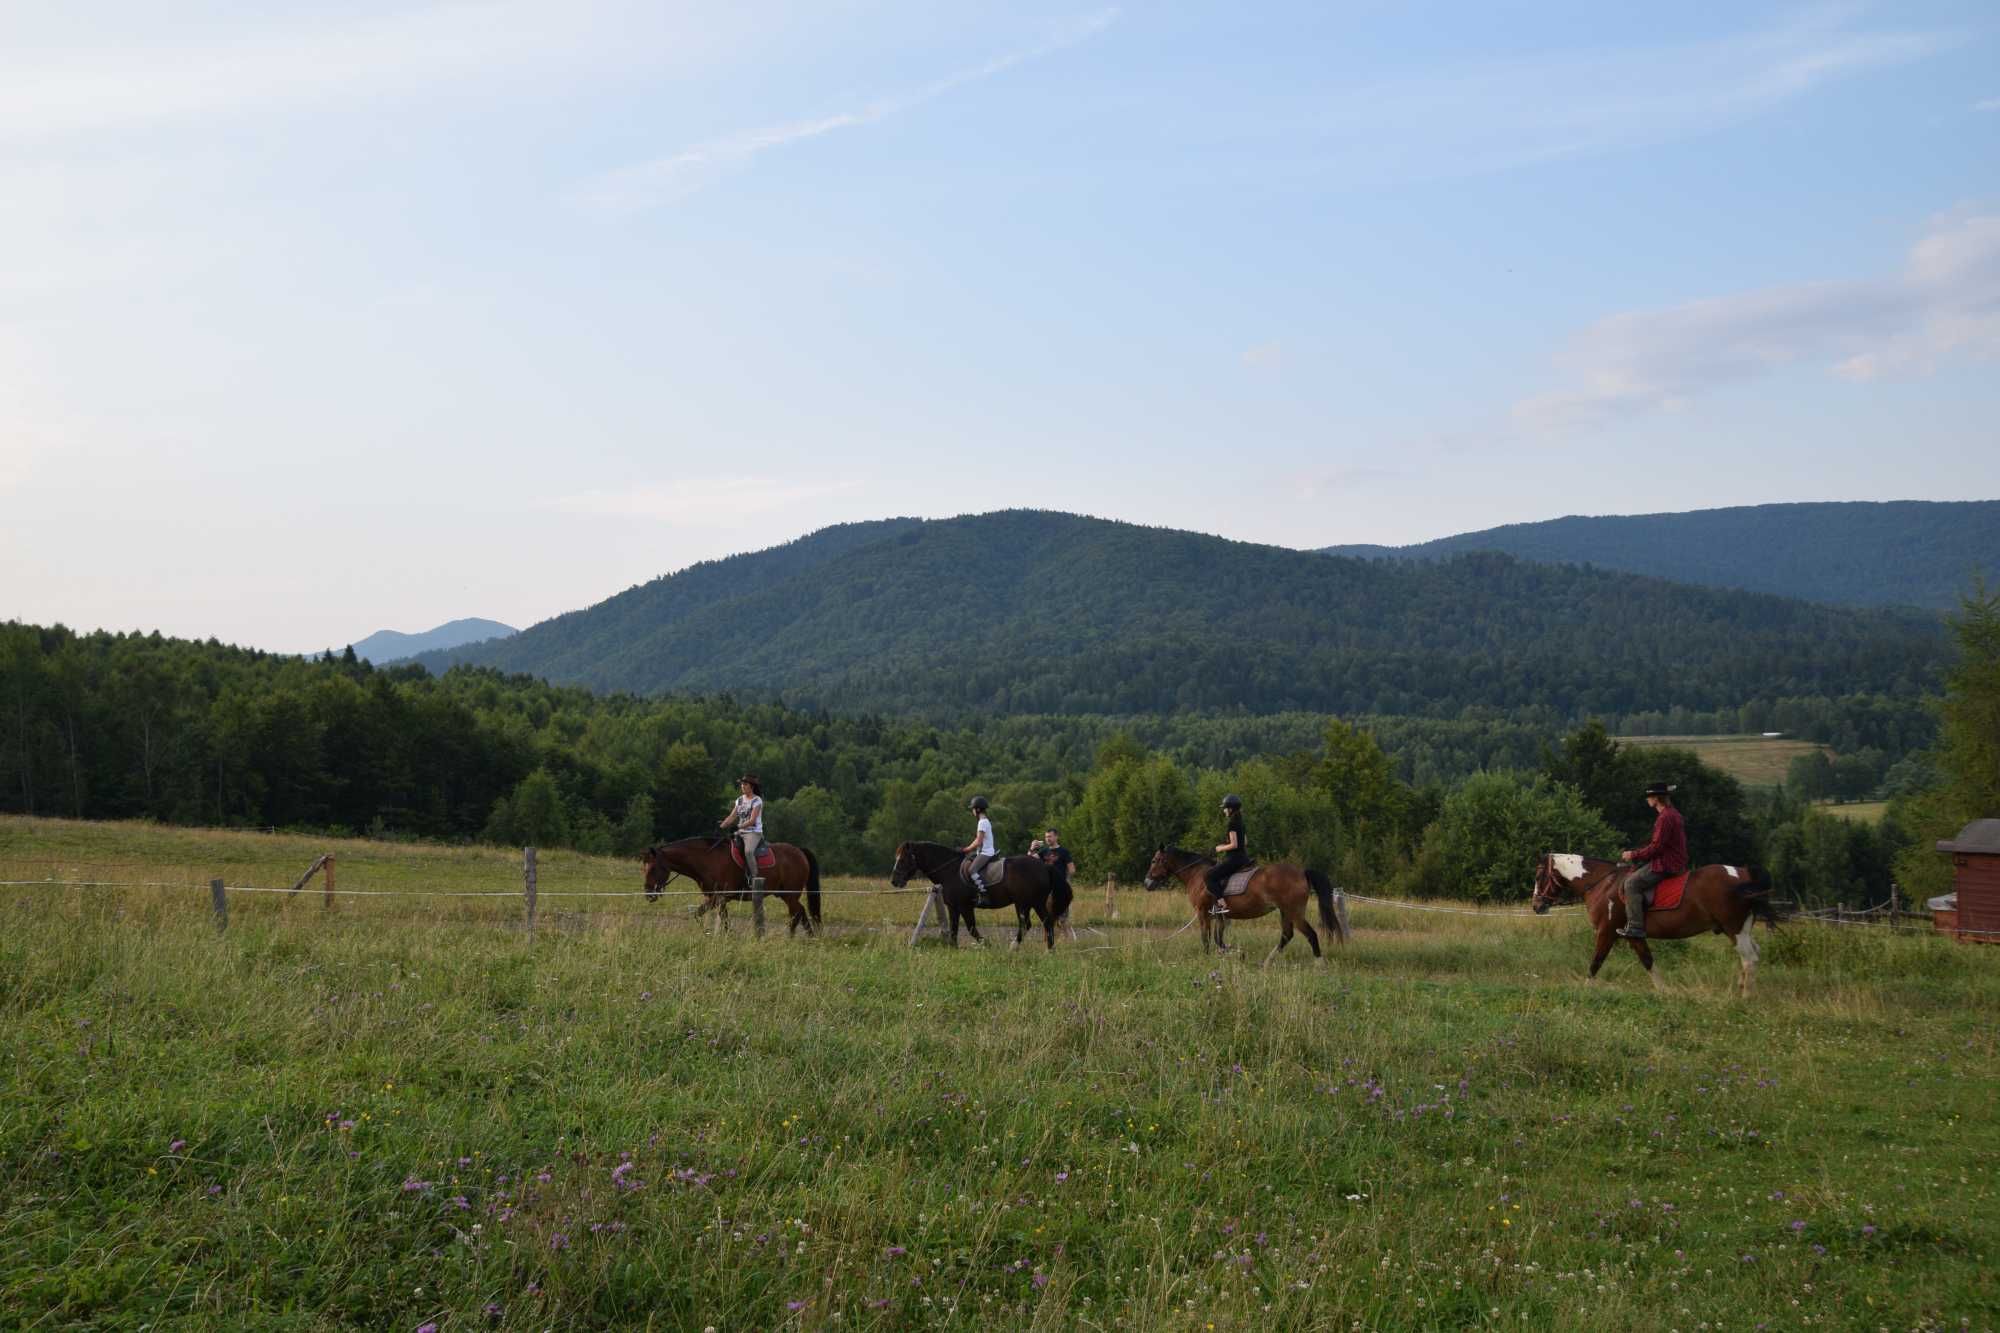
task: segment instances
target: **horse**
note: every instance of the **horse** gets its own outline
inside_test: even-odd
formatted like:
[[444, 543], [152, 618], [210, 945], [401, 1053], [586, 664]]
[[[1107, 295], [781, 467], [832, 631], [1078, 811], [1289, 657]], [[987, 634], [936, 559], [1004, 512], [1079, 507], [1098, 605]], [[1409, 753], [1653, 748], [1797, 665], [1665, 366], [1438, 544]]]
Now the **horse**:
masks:
[[[745, 874], [732, 857], [728, 837], [696, 836], [650, 847], [640, 858], [645, 868], [645, 893], [648, 901], [657, 901], [666, 884], [676, 873], [699, 884], [705, 898], [695, 915], [715, 909], [726, 929], [728, 900], [749, 900]], [[791, 844], [774, 842], [769, 845], [777, 860], [765, 877], [768, 895], [782, 899], [789, 910], [788, 935], [795, 934], [802, 925], [810, 937], [821, 920], [821, 891], [818, 861], [811, 851]], [[762, 934], [761, 910], [756, 921], [757, 933]]]
[[[1750, 930], [1756, 918], [1775, 929], [1781, 920], [1767, 898], [1773, 886], [1762, 867], [1711, 864], [1690, 871], [1680, 904], [1669, 910], [1647, 910], [1645, 927], [1649, 939], [1683, 939], [1713, 931], [1733, 938], [1740, 960], [1738, 987], [1746, 999], [1751, 992], [1760, 952]], [[1627, 872], [1621, 874], [1619, 863], [1568, 853], [1546, 853], [1538, 860], [1532, 910], [1545, 915], [1557, 900], [1570, 895], [1580, 895], [1596, 934], [1595, 951], [1587, 976], [1592, 983], [1619, 936], [1614, 933], [1626, 920], [1622, 889]], [[1657, 990], [1666, 988], [1653, 968], [1653, 958], [1646, 939], [1629, 940]]]
[[[1179, 880], [1200, 920], [1204, 952], [1210, 948], [1212, 928], [1216, 947], [1228, 953], [1222, 930], [1228, 921], [1256, 919], [1276, 909], [1281, 915], [1281, 936], [1263, 964], [1267, 967], [1298, 930], [1304, 933], [1318, 965], [1325, 963], [1318, 936], [1306, 918], [1307, 896], [1317, 897], [1322, 925], [1342, 944], [1349, 936], [1335, 906], [1332, 886], [1323, 873], [1288, 863], [1266, 863], [1253, 870], [1242, 894], [1218, 899], [1208, 889], [1204, 874], [1218, 863], [1213, 856], [1161, 845], [1150, 860], [1143, 885], [1149, 892], [1163, 887], [1169, 880]], [[1212, 917], [1209, 908], [1219, 900], [1227, 905], [1227, 917]]]
[[[1068, 912], [1074, 893], [1064, 869], [1047, 864], [1034, 854], [999, 858], [988, 866], [988, 878], [1004, 861], [1005, 875], [988, 890], [998, 905], [1012, 905], [1017, 913], [1017, 935], [1012, 947], [1018, 948], [1028, 928], [1031, 909], [1041, 919], [1050, 951], [1055, 947], [1054, 924]], [[914, 874], [930, 879], [949, 916], [952, 946], [956, 949], [961, 919], [975, 942], [984, 943], [975, 921], [976, 891], [963, 872], [964, 853], [957, 848], [933, 842], [907, 841], [897, 847], [891, 875], [891, 884], [902, 888]]]

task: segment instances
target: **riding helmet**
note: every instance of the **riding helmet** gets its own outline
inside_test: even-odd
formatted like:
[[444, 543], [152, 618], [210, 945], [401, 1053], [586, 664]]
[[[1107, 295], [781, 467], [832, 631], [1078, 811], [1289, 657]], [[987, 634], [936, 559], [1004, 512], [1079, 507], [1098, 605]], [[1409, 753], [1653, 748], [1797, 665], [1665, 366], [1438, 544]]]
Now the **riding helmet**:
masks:
[[1222, 807], [1226, 809], [1237, 810], [1241, 808], [1242, 804], [1241, 798], [1235, 794], [1227, 794], [1221, 802]]
[[975, 796], [969, 803], [969, 809], [979, 812], [985, 812], [988, 808], [988, 800], [983, 796]]

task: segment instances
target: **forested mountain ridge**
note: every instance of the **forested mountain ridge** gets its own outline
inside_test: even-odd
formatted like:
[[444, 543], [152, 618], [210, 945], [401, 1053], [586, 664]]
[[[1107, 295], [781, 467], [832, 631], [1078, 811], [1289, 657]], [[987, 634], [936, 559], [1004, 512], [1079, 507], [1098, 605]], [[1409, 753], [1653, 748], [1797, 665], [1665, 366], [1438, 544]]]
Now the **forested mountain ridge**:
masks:
[[1909, 501], [1790, 503], [1624, 516], [1571, 516], [1459, 534], [1409, 546], [1339, 545], [1323, 548], [1324, 554], [1367, 558], [1440, 559], [1475, 551], [1493, 551], [1543, 563], [1586, 563], [1606, 569], [1645, 573], [1691, 584], [1756, 591], [1832, 604], [1954, 608], [1976, 574], [2000, 583], [2000, 500], [1945, 502]]
[[1545, 708], [1567, 718], [1670, 708], [1723, 709], [1759, 699], [1869, 692], [1908, 697], [1935, 686], [1946, 646], [1938, 618], [1916, 612], [1840, 609], [1593, 568], [1539, 565], [1488, 553], [1430, 562], [1345, 559], [1057, 513], [1017, 510], [944, 520], [899, 520], [829, 529], [780, 548], [696, 566], [495, 642], [418, 659], [434, 670], [461, 661], [609, 691], [746, 691], [809, 707], [939, 717], [976, 713], [1167, 713], [1184, 710], [1305, 711], [1451, 716], [1469, 707]]

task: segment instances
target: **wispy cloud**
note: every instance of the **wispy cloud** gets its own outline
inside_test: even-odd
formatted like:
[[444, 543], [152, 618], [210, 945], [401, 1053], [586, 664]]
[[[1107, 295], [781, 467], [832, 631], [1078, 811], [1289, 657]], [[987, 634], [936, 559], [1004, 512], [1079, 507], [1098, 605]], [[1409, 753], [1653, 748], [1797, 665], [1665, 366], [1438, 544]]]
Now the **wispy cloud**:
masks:
[[1888, 277], [1775, 286], [1658, 310], [1616, 314], [1586, 329], [1557, 359], [1571, 387], [1524, 400], [1515, 406], [1515, 419], [1529, 428], [1557, 430], [1646, 412], [1678, 408], [1705, 391], [1805, 363], [1854, 380], [1929, 370], [1951, 357], [2000, 357], [2000, 214], [1973, 214], [1941, 220], [1912, 247], [1900, 272]]
[[678, 201], [709, 185], [725, 172], [746, 168], [759, 155], [842, 131], [872, 125], [904, 113], [951, 92], [1086, 41], [1111, 25], [1119, 15], [1117, 9], [1106, 9], [1062, 23], [1041, 42], [951, 74], [916, 89], [873, 101], [859, 108], [732, 133], [655, 158], [612, 170], [573, 189], [572, 200], [590, 210], [616, 216]]
[[665, 520], [696, 526], [727, 526], [740, 523], [745, 516], [775, 513], [796, 505], [859, 491], [859, 481], [800, 482], [766, 477], [736, 476], [638, 485], [618, 490], [591, 490], [549, 499], [545, 507], [560, 512], [583, 515]]
[[1241, 355], [1242, 364], [1255, 369], [1274, 370], [1282, 366], [1284, 359], [1283, 344], [1275, 339], [1253, 345], [1245, 349]]
[[2000, 96], [1981, 100], [1974, 104], [1973, 110], [1980, 112], [1987, 112], [2000, 111]]
[[1301, 107], [1267, 106], [1254, 136], [1293, 139], [1319, 170], [1370, 181], [1436, 178], [1485, 173], [1686, 139], [1745, 121], [1850, 77], [1922, 60], [1960, 40], [1948, 31], [1856, 28], [1847, 10], [1832, 10], [1781, 26], [1699, 43], [1566, 52], [1515, 61], [1474, 64], [1354, 81]]

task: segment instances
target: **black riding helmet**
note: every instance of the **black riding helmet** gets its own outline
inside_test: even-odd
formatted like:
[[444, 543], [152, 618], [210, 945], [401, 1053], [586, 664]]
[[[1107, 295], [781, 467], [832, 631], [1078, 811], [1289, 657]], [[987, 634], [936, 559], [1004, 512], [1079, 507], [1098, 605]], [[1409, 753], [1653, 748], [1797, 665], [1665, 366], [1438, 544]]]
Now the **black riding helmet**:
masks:
[[988, 808], [988, 800], [983, 796], [975, 796], [969, 803], [969, 809], [978, 812], [985, 812]]
[[1241, 798], [1234, 794], [1228, 794], [1223, 799], [1221, 803], [1222, 808], [1232, 810], [1240, 810], [1242, 803]]

